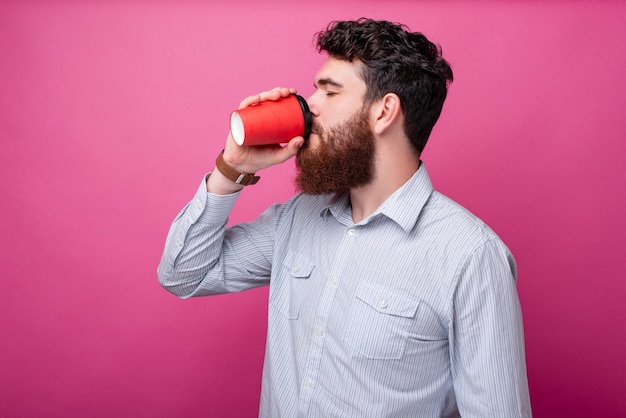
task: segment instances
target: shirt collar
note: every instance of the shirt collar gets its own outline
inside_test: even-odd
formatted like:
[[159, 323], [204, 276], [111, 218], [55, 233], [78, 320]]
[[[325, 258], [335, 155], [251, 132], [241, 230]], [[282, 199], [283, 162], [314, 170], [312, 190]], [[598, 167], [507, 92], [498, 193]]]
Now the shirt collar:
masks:
[[[433, 187], [427, 169], [422, 161], [419, 168], [407, 182], [398, 189], [371, 215], [360, 223], [365, 224], [376, 217], [382, 215], [387, 217], [395, 222], [407, 232], [411, 230], [416, 223], [420, 213], [433, 191]], [[351, 215], [349, 193], [334, 195], [320, 213], [322, 217], [332, 214], [337, 220], [343, 223], [352, 222]]]

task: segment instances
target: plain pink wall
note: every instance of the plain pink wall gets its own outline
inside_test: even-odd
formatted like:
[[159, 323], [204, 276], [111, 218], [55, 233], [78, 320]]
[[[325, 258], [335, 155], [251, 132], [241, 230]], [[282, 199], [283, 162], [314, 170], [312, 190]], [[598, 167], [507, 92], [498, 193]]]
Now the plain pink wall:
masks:
[[[264, 344], [267, 289], [188, 301], [178, 300], [158, 287], [156, 269], [170, 221], [191, 196], [225, 141], [228, 114], [244, 96], [279, 85], [294, 86], [305, 96], [311, 94], [313, 77], [323, 58], [313, 50], [312, 35], [331, 20], [366, 16], [404, 22], [440, 43], [456, 74], [446, 106], [423, 157], [437, 187], [487, 221], [514, 251], [520, 267], [519, 290], [524, 312], [531, 397], [536, 417], [625, 417], [625, 274], [620, 266], [626, 246], [625, 143], [626, 5], [622, 2], [562, 1], [472, 2], [344, 1], [298, 2], [198, 1], [13, 1], [0, 2], [0, 176], [1, 180], [0, 415], [10, 417], [250, 417], [256, 415]], [[270, 203], [292, 195], [292, 163], [266, 170], [259, 185], [246, 189], [230, 221], [250, 220]]]

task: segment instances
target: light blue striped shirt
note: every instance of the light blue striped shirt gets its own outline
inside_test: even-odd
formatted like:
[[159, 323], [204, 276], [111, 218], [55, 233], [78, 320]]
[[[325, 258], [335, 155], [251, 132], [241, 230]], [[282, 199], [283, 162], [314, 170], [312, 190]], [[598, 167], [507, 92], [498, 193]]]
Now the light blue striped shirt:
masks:
[[218, 196], [206, 192], [204, 180], [192, 201], [177, 216], [169, 232], [158, 273], [161, 286], [183, 298], [239, 291], [269, 284], [268, 336], [262, 382], [260, 417], [499, 417], [531, 417], [525, 361], [522, 318], [516, 287], [516, 264], [508, 249], [488, 226], [457, 204], [434, 190], [423, 163], [418, 171], [372, 215], [355, 225], [352, 219], [349, 196], [313, 196], [298, 194], [285, 203], [271, 206], [257, 220], [225, 229], [228, 217], [238, 195]]

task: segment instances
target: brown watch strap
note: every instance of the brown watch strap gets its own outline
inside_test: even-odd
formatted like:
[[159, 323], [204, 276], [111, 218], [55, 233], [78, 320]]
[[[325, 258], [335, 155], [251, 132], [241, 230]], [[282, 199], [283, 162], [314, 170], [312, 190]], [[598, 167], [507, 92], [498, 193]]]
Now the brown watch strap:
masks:
[[237, 184], [244, 185], [244, 186], [256, 184], [259, 180], [261, 176], [255, 176], [254, 173], [241, 173], [226, 163], [223, 157], [224, 152], [223, 150], [218, 156], [216, 160], [216, 167], [223, 175]]

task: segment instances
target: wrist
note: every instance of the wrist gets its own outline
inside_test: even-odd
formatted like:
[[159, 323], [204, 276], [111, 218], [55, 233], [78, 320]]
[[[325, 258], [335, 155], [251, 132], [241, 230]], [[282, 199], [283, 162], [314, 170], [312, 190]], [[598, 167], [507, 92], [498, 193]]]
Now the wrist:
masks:
[[225, 151], [221, 151], [216, 160], [216, 169], [226, 178], [238, 185], [244, 186], [249, 185], [253, 185], [257, 183], [260, 178], [259, 176], [255, 176], [255, 173], [249, 173], [241, 172], [226, 162], [223, 156]]
[[237, 193], [241, 191], [244, 186], [235, 183], [223, 175], [218, 169], [214, 169], [206, 178], [206, 191], [212, 194], [219, 195], [229, 195]]

